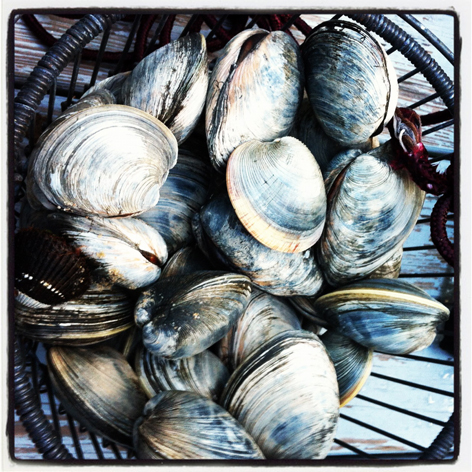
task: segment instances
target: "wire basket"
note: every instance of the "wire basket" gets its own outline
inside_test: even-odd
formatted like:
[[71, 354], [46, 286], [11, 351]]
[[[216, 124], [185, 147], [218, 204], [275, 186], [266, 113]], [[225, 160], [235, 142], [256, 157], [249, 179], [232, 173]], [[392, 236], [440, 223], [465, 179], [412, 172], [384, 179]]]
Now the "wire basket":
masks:
[[[10, 145], [12, 188], [15, 204], [22, 196], [27, 157], [39, 134], [59, 114], [58, 103], [63, 111], [98, 81], [124, 70], [130, 70], [141, 58], [170, 41], [194, 31], [201, 31], [206, 37], [209, 52], [215, 57], [230, 38], [242, 30], [256, 26], [269, 30], [288, 30], [300, 44], [316, 24], [330, 17], [311, 13], [266, 15], [261, 14], [213, 15], [205, 13], [185, 14], [109, 14], [95, 13], [68, 20], [72, 25], [59, 40], [48, 33], [35, 16], [21, 12], [23, 23], [50, 48], [27, 79], [15, 75], [15, 106]], [[376, 352], [371, 379], [356, 398], [354, 407], [341, 412], [337, 436], [326, 461], [343, 461], [386, 459], [451, 459], [457, 456], [458, 439], [454, 437], [454, 411], [458, 412], [457, 375], [454, 381], [454, 354], [458, 352], [457, 341], [449, 354], [438, 346], [452, 346], [453, 324], [442, 328], [432, 347], [416, 355], [393, 356]], [[10, 327], [12, 334], [10, 349], [12, 390], [10, 408], [10, 452], [13, 459], [79, 460], [90, 461], [135, 461], [132, 451], [100, 438], [88, 431], [66, 412], [55, 397], [45, 363], [45, 349], [43, 345], [14, 334], [13, 308], [10, 302]], [[433, 57], [433, 51], [454, 66], [454, 56], [445, 45], [411, 14], [379, 15], [348, 13], [345, 17], [359, 23], [378, 36], [390, 55], [408, 59], [400, 61], [407, 69], [398, 71], [401, 92], [399, 105], [418, 110], [426, 127], [425, 138], [441, 135], [427, 144], [431, 162], [450, 161], [454, 165], [454, 84]], [[431, 292], [450, 308], [453, 323], [454, 278], [452, 269], [437, 255], [436, 249], [425, 236], [437, 198], [430, 197], [417, 224], [417, 235], [406, 241], [404, 251], [411, 258], [410, 271], [402, 269], [400, 276]], [[453, 238], [453, 217], [446, 215], [454, 212], [450, 194], [441, 209], [446, 237]], [[431, 270], [411, 271], [416, 261], [424, 260], [424, 254], [435, 261]], [[417, 404], [443, 405], [439, 413], [434, 407], [418, 413], [415, 408]], [[29, 440], [35, 445], [36, 452], [23, 452]], [[411, 426], [411, 420], [425, 426], [419, 438], [417, 426]], [[440, 248], [444, 257], [451, 257], [449, 249]], [[9, 23], [13, 29], [17, 23], [19, 13]], [[400, 424], [399, 432], [388, 428], [394, 423]], [[117, 344], [126, 342], [126, 338], [117, 338]], [[457, 19], [452, 18], [457, 36]], [[377, 397], [383, 389], [386, 396]], [[17, 211], [11, 205], [11, 214]]]

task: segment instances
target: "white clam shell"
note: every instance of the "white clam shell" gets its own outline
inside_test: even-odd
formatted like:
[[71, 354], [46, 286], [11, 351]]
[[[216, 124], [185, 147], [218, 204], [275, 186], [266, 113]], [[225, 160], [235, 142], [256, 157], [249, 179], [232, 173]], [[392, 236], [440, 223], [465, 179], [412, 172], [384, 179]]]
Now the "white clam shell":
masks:
[[[223, 172], [230, 153], [240, 144], [252, 139], [264, 141], [271, 140], [287, 135], [291, 128], [302, 97], [303, 81], [301, 61], [298, 44], [283, 31], [268, 32], [260, 29], [244, 30], [232, 39], [225, 47], [215, 66], [211, 76], [206, 103], [206, 130], [209, 153], [214, 167]], [[256, 43], [256, 47], [250, 47], [252, 42]]]
[[146, 111], [167, 125], [176, 138], [179, 144], [183, 142], [195, 127], [204, 107], [208, 84], [208, 72], [206, 42], [202, 34], [193, 33], [170, 43], [152, 53], [139, 62], [123, 85], [121, 93], [124, 104]]
[[227, 165], [226, 180], [229, 197], [239, 219], [251, 235], [267, 247], [278, 251], [292, 253], [305, 251], [314, 245], [321, 236], [326, 216], [326, 193], [320, 168], [312, 154], [304, 144], [292, 137], [284, 137], [271, 142], [249, 141], [238, 146], [231, 154]]
[[139, 110], [121, 105], [104, 105], [96, 107], [89, 107], [60, 120], [53, 128], [45, 132], [32, 156], [32, 166], [33, 178], [46, 198], [56, 207], [79, 215], [116, 216], [128, 216], [141, 213], [155, 205], [159, 197], [159, 190], [168, 174], [169, 169], [175, 165], [177, 158], [177, 143], [171, 132], [160, 122], [148, 114]]
[[306, 331], [283, 331], [263, 345], [245, 360], [232, 375], [223, 393], [221, 403], [246, 429], [269, 459], [322, 459], [327, 455], [334, 440], [339, 414], [338, 386], [334, 366], [325, 348], [317, 336]]
[[151, 284], [159, 278], [161, 271], [161, 266], [167, 261], [167, 248], [163, 239], [157, 231], [144, 222], [134, 218], [106, 218], [92, 217], [86, 218], [57, 212], [47, 216], [48, 221], [83, 251], [81, 252], [97, 262], [101, 272], [105, 274], [110, 282], [131, 289], [136, 289]]

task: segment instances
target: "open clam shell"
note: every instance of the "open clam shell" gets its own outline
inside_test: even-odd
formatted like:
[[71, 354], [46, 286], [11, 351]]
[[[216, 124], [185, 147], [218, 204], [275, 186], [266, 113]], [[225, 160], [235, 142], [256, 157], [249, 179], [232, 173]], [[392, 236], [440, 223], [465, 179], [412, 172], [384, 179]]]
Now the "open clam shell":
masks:
[[303, 69], [298, 45], [289, 35], [281, 31], [270, 32], [260, 29], [252, 29], [241, 32], [226, 45], [216, 63], [211, 76], [206, 103], [206, 130], [209, 153], [212, 163], [218, 171], [223, 172], [230, 153], [239, 145], [251, 139], [270, 141], [288, 134], [302, 98], [303, 84]]
[[127, 447], [132, 447], [132, 433], [134, 424], [141, 414], [147, 399], [139, 384], [138, 379], [123, 355], [108, 346], [90, 346], [86, 348], [53, 346], [48, 351], [47, 356], [49, 372], [56, 394], [66, 410], [90, 431]]
[[170, 43], [148, 55], [138, 63], [123, 85], [121, 93], [124, 104], [146, 111], [167, 125], [176, 138], [179, 144], [183, 142], [194, 128], [203, 110], [208, 87], [208, 72], [206, 42], [204, 36], [199, 33], [192, 33]]
[[121, 105], [104, 105], [84, 109], [52, 124], [40, 139], [33, 153], [31, 168], [34, 182], [48, 201], [57, 208], [81, 215], [118, 216], [128, 216], [141, 213], [155, 205], [159, 197], [159, 190], [168, 174], [169, 169], [175, 165], [177, 158], [177, 142], [167, 127], [150, 115], [134, 108]]
[[325, 348], [316, 335], [301, 330], [281, 332], [251, 354], [233, 373], [222, 395], [221, 405], [231, 413], [245, 428], [254, 439], [268, 459], [322, 459], [327, 455], [334, 440], [339, 414], [338, 386], [334, 366]]
[[284, 137], [271, 142], [249, 141], [238, 146], [231, 154], [227, 164], [226, 178], [228, 193], [233, 207], [239, 219], [250, 234], [263, 244], [272, 249], [284, 252], [302, 252], [314, 245], [321, 236], [326, 216], [326, 194], [322, 175], [318, 164], [308, 148], [293, 137]]
[[449, 310], [439, 302], [428, 295], [425, 291], [406, 282], [396, 279], [366, 279], [349, 285], [322, 296], [316, 300], [314, 307], [326, 317], [331, 325], [339, 332], [349, 337], [362, 345], [375, 350], [391, 354], [406, 354], [429, 347], [436, 335], [436, 327], [442, 322], [446, 321], [449, 316]]
[[161, 268], [167, 260], [167, 248], [163, 239], [156, 230], [137, 218], [109, 218], [91, 217], [87, 218], [58, 212], [47, 215], [47, 222], [76, 246], [81, 248], [82, 252], [96, 263], [100, 273], [106, 275], [110, 282], [133, 290], [151, 284], [159, 278], [161, 272]]
[[219, 343], [219, 355], [221, 359], [233, 369], [240, 365], [254, 350], [280, 332], [288, 330], [301, 329], [300, 321], [295, 313], [285, 301], [274, 296], [256, 289], [253, 289], [250, 300], [244, 312], [237, 322], [230, 331]]
[[210, 191], [210, 176], [213, 170], [203, 161], [195, 157], [188, 151], [179, 150], [178, 161], [174, 168], [170, 170], [167, 179], [161, 188], [159, 201], [156, 206], [138, 216], [159, 232], [166, 242], [169, 254], [172, 254], [185, 245], [190, 244], [193, 240], [193, 235], [191, 227], [191, 220], [194, 214], [198, 211], [208, 198]]
[[357, 157], [341, 171], [328, 192], [328, 207], [325, 228], [318, 247], [318, 260], [328, 283], [334, 286], [340, 286], [364, 278], [386, 262], [398, 251], [413, 229], [423, 205], [425, 194], [413, 181], [406, 169], [394, 170], [390, 165], [390, 142]]
[[19, 299], [15, 303], [15, 325], [18, 332], [30, 338], [50, 344], [65, 345], [87, 345], [97, 343], [112, 337], [134, 325], [134, 300], [118, 289], [97, 284], [93, 284], [83, 295], [67, 302], [55, 306], [34, 308], [24, 305]]
[[398, 85], [394, 68], [389, 57], [379, 42], [361, 26], [347, 21], [333, 20], [318, 25], [303, 44], [302, 50], [305, 72], [307, 93], [316, 116], [327, 135], [346, 146], [363, 143], [374, 135], [379, 134], [392, 117], [398, 100]]
[[176, 359], [193, 356], [203, 351], [221, 339], [241, 315], [248, 303], [251, 291], [250, 279], [242, 275], [217, 271], [203, 271], [184, 276], [167, 277], [159, 281], [140, 295], [135, 308], [135, 320], [137, 325], [142, 328], [144, 346], [152, 353], [162, 357]]
[[35, 228], [26, 228], [19, 231], [15, 236], [15, 289], [35, 300], [46, 305], [57, 305], [82, 295], [90, 285], [91, 281], [88, 261], [82, 253], [64, 239], [48, 231]]
[[206, 398], [192, 392], [174, 391], [166, 391], [154, 396], [145, 406], [143, 415], [136, 423], [134, 434], [134, 446], [138, 459], [232, 459], [236, 460], [247, 459], [264, 459], [264, 456], [254, 441], [238, 422], [227, 412], [217, 404]]
[[332, 330], [329, 330], [319, 337], [327, 350], [334, 364], [338, 381], [340, 402], [340, 408], [349, 403], [361, 390], [368, 378], [372, 370], [373, 354], [373, 349], [364, 347], [351, 339]]
[[152, 354], [146, 348], [142, 348], [137, 351], [135, 365], [135, 369], [143, 389], [150, 399], [160, 392], [169, 390], [192, 391], [217, 402], [229, 377], [229, 372], [220, 359], [214, 354], [207, 350], [188, 358], [174, 360], [161, 358]]
[[250, 235], [240, 222], [232, 207], [228, 196], [223, 193], [214, 198], [204, 206], [193, 222], [193, 228], [199, 246], [210, 260], [216, 259], [223, 265], [234, 271], [247, 275], [258, 288], [277, 296], [314, 295], [319, 291], [323, 283], [323, 279], [312, 252], [308, 250], [302, 253], [285, 253], [273, 250], [263, 245]]

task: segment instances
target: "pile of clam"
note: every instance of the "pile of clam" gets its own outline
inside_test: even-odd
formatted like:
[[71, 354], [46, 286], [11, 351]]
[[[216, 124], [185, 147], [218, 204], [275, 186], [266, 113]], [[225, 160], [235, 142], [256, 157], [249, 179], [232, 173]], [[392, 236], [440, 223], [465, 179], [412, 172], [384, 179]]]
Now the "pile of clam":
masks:
[[391, 142], [379, 146], [375, 137], [393, 117], [398, 91], [395, 72], [382, 46], [361, 27], [347, 22], [331, 21], [317, 26], [301, 47], [286, 32], [251, 29], [233, 37], [210, 68], [204, 36], [192, 33], [163, 47], [146, 57], [130, 72], [114, 76], [93, 87], [44, 132], [30, 157], [26, 195], [16, 240], [15, 315], [16, 332], [44, 343], [48, 349], [48, 368], [57, 395], [66, 410], [91, 431], [133, 450], [138, 459], [323, 459], [333, 445], [340, 409], [358, 393], [370, 374], [373, 351], [403, 355], [429, 346], [439, 324], [448, 318], [448, 310], [422, 290], [398, 279], [402, 246], [417, 221], [425, 196], [406, 171], [391, 167]]

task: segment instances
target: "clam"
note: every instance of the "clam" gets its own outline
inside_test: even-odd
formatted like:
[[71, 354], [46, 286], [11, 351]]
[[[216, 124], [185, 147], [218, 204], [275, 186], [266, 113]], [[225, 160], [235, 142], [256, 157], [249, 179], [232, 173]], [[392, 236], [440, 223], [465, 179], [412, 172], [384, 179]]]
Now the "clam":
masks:
[[431, 344], [436, 335], [436, 327], [441, 323], [447, 320], [449, 316], [449, 310], [439, 302], [428, 295], [425, 291], [406, 282], [396, 279], [368, 279], [363, 281], [356, 282], [324, 295], [317, 299], [314, 306], [338, 332], [347, 336], [365, 347], [391, 354], [406, 354], [426, 348]]
[[224, 172], [228, 157], [237, 146], [249, 140], [271, 141], [277, 138], [287, 135], [291, 128], [302, 97], [303, 83], [303, 72], [299, 47], [293, 38], [281, 31], [270, 32], [260, 29], [251, 29], [239, 33], [226, 45], [216, 63], [211, 76], [206, 103], [206, 131], [209, 154], [214, 167], [220, 172]]
[[15, 300], [15, 325], [17, 332], [28, 337], [48, 344], [67, 345], [87, 345], [97, 343], [112, 337], [124, 331], [133, 326], [134, 300], [129, 296], [115, 287], [106, 286], [102, 284], [94, 283], [84, 294], [72, 300], [53, 306], [41, 306], [31, 307], [20, 299]]
[[249, 300], [251, 288], [249, 279], [242, 275], [217, 271], [202, 271], [183, 276], [166, 277], [142, 292], [138, 299], [135, 310], [135, 323], [142, 328], [144, 347], [157, 356], [174, 359], [193, 356], [203, 351], [221, 339], [229, 330], [243, 312]]
[[286, 301], [269, 294], [253, 288], [250, 300], [244, 312], [237, 322], [230, 331], [219, 343], [219, 355], [223, 362], [234, 369], [246, 359], [254, 350], [280, 332], [288, 330], [301, 329], [300, 322], [293, 310]]
[[319, 337], [327, 350], [334, 364], [338, 381], [340, 402], [340, 408], [349, 403], [361, 390], [368, 378], [372, 370], [373, 354], [373, 349], [365, 347], [357, 343], [346, 336], [337, 333], [332, 330], [329, 330]]
[[345, 21], [333, 20], [318, 25], [304, 42], [302, 52], [305, 69], [306, 89], [315, 115], [327, 135], [344, 145], [349, 146], [365, 143], [370, 137], [380, 133], [393, 116], [398, 98], [398, 85], [393, 64], [380, 43], [366, 30], [357, 24]]
[[220, 406], [209, 399], [192, 392], [174, 391], [165, 391], [150, 399], [144, 409], [143, 415], [136, 423], [134, 430], [134, 446], [138, 459], [232, 459], [236, 460], [249, 459], [264, 459], [263, 455], [254, 441], [236, 420]]
[[160, 197], [157, 205], [138, 216], [159, 232], [166, 242], [169, 254], [173, 254], [182, 247], [194, 241], [191, 226], [191, 220], [194, 214], [198, 211], [208, 198], [210, 191], [210, 177], [212, 170], [206, 163], [200, 160], [188, 151], [179, 150], [177, 163], [174, 168], [170, 170], [167, 179], [160, 190]]
[[53, 346], [48, 350], [47, 357], [49, 372], [57, 396], [66, 410], [83, 425], [92, 432], [125, 446], [131, 447], [133, 426], [141, 414], [146, 403], [147, 399], [139, 386], [138, 378], [122, 354], [107, 346], [90, 346], [86, 348]]
[[311, 297], [301, 296], [296, 296], [288, 298], [288, 300], [298, 313], [303, 316], [303, 320], [309, 321], [321, 327], [326, 328], [330, 326], [326, 319], [317, 311], [314, 308], [314, 304], [316, 300], [320, 295], [324, 291], [320, 289], [320, 293], [315, 296]]
[[177, 157], [177, 142], [167, 127], [150, 115], [134, 108], [121, 105], [104, 105], [95, 107], [88, 107], [61, 119], [43, 134], [33, 152], [30, 170], [32, 174], [30, 185], [37, 186], [42, 195], [54, 207], [83, 216], [94, 215], [106, 217], [136, 215], [149, 209], [157, 203], [160, 189], [170, 169], [175, 165]]
[[218, 400], [229, 377], [229, 372], [217, 355], [207, 350], [187, 358], [174, 360], [161, 358], [150, 353], [147, 349], [142, 348], [137, 351], [135, 365], [135, 369], [143, 389], [150, 399], [160, 392], [169, 390], [192, 391], [210, 399], [214, 401]]
[[271, 249], [289, 253], [305, 251], [314, 245], [321, 236], [326, 214], [326, 194], [320, 168], [312, 154], [304, 144], [292, 137], [283, 137], [272, 142], [248, 141], [237, 147], [231, 154], [227, 164], [226, 180], [229, 197], [239, 219], [250, 234], [260, 242]]
[[340, 286], [366, 277], [389, 260], [398, 251], [413, 229], [423, 205], [425, 193], [415, 184], [406, 170], [394, 170], [390, 164], [392, 155], [390, 151], [391, 141], [365, 154], [361, 154], [340, 171], [330, 188], [328, 195], [328, 208], [325, 229], [318, 246], [318, 261], [323, 271], [323, 275], [331, 286]]
[[281, 332], [256, 350], [241, 364], [232, 375], [222, 395], [221, 405], [242, 424], [258, 445], [268, 459], [323, 459], [328, 453], [334, 440], [339, 414], [338, 386], [334, 366], [325, 348], [316, 335], [302, 330]]
[[228, 195], [223, 193], [211, 199], [194, 218], [193, 225], [194, 232], [199, 246], [211, 261], [217, 261], [229, 269], [246, 275], [251, 279], [252, 283], [262, 290], [278, 296], [313, 295], [317, 294], [324, 282], [311, 250], [297, 253], [285, 253], [273, 250], [260, 243], [248, 233], [240, 222], [232, 207]]
[[40, 303], [40, 306], [58, 305], [81, 295], [87, 290], [91, 283], [89, 263], [83, 254], [63, 238], [48, 231], [31, 227], [19, 230], [15, 236], [15, 289], [23, 301], [32, 300]]
[[138, 63], [124, 83], [121, 92], [124, 104], [141, 109], [155, 117], [167, 125], [180, 144], [184, 141], [194, 128], [203, 110], [208, 86], [208, 72], [206, 42], [204, 37], [199, 33], [192, 33], [170, 43], [148, 55]]
[[74, 245], [80, 248], [83, 253], [97, 265], [99, 274], [105, 275], [110, 282], [133, 290], [151, 284], [159, 278], [161, 272], [161, 268], [167, 260], [167, 250], [165, 242], [156, 230], [137, 218], [117, 218], [83, 217], [71, 215], [61, 212], [57, 212], [47, 215], [47, 224], [66, 237]]

